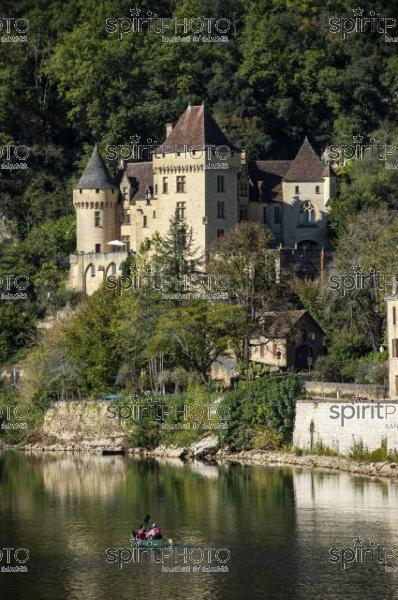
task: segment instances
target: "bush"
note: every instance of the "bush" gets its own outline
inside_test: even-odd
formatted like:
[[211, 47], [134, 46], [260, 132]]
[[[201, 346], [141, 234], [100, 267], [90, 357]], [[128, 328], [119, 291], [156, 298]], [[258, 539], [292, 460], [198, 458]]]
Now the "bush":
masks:
[[[222, 440], [233, 451], [249, 450], [255, 447], [260, 447], [262, 443], [271, 444], [273, 449], [282, 445], [291, 443], [294, 423], [296, 399], [301, 390], [298, 377], [294, 375], [269, 374], [261, 378], [248, 382], [240, 382], [235, 390], [225, 395], [222, 402], [222, 406], [229, 411], [228, 429], [223, 433]], [[272, 430], [273, 436], [269, 435]]]

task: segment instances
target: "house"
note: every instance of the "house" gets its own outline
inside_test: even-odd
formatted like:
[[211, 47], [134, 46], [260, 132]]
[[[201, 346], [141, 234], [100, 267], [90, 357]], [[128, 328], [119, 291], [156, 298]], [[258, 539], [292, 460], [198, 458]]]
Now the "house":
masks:
[[293, 369], [298, 371], [311, 370], [316, 360], [323, 352], [324, 333], [322, 329], [306, 310], [289, 310], [285, 311], [269, 311], [264, 313], [261, 318], [257, 336], [250, 339], [249, 343], [250, 361], [266, 365], [276, 370], [287, 369]]

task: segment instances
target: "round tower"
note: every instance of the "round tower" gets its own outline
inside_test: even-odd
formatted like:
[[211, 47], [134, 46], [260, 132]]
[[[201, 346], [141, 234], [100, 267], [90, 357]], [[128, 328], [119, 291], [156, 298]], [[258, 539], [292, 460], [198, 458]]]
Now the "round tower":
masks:
[[77, 252], [89, 253], [93, 252], [98, 253], [111, 252], [115, 249], [107, 244], [111, 241], [116, 239], [118, 234], [117, 227], [117, 207], [119, 192], [107, 169], [96, 144], [94, 150], [80, 179], [73, 191], [73, 202], [77, 219]]

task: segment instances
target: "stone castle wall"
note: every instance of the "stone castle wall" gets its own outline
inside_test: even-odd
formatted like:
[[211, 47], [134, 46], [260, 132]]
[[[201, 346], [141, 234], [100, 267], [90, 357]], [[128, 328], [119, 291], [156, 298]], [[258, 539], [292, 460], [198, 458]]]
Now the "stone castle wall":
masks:
[[[355, 403], [351, 400], [313, 398], [306, 400], [297, 401], [293, 442], [294, 446], [309, 450], [315, 445], [320, 443], [342, 454], [348, 454], [354, 443], [362, 442], [370, 451], [380, 448], [383, 438], [387, 438], [387, 450], [398, 450], [398, 402], [389, 400], [378, 402], [371, 402]], [[313, 432], [311, 435], [311, 422], [313, 422]]]

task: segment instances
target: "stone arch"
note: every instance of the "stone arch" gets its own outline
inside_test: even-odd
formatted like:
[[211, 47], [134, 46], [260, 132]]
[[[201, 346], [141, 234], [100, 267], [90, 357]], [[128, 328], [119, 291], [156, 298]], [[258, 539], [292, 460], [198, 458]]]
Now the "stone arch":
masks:
[[83, 283], [83, 288], [84, 294], [90, 295], [96, 288], [96, 280], [95, 265], [91, 262], [86, 268], [84, 272]]
[[110, 275], [116, 276], [117, 270], [117, 266], [115, 262], [113, 261], [106, 267], [105, 276], [105, 280], [107, 276]]

